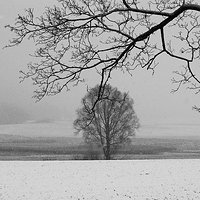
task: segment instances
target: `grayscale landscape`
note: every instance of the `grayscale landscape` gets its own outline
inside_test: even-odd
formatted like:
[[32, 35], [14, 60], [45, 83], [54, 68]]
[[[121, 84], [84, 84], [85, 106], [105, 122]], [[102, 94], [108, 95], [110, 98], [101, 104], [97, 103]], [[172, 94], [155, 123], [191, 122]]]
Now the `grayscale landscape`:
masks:
[[146, 1], [128, 0], [0, 0], [0, 163], [0, 200], [139, 200], [200, 200], [200, 80], [200, 2], [196, 0], [152, 0]]

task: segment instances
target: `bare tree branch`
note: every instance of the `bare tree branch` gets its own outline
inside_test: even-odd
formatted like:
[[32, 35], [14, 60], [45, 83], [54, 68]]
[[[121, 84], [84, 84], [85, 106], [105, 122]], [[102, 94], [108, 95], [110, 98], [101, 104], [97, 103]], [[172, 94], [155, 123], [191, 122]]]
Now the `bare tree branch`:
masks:
[[[20, 44], [26, 39], [32, 39], [37, 47], [33, 56], [39, 61], [28, 64], [28, 72], [21, 72], [22, 81], [30, 77], [38, 88], [35, 92], [35, 98], [39, 100], [48, 95], [53, 95], [57, 94], [65, 89], [68, 90], [73, 86], [78, 84], [84, 81], [83, 72], [90, 70], [98, 71], [100, 75], [100, 87], [98, 99], [101, 99], [105, 86], [112, 75], [113, 70], [117, 69], [121, 69], [125, 70], [129, 73], [133, 70], [138, 67], [154, 70], [158, 64], [157, 60], [160, 55], [165, 54], [177, 60], [187, 68], [187, 78], [185, 73], [180, 73], [176, 72], [176, 75], [182, 76], [182, 80], [172, 80], [178, 86], [174, 91], [180, 88], [182, 84], [187, 82], [198, 89], [200, 83], [198, 75], [193, 72], [193, 66], [194, 61], [200, 59], [200, 14], [200, 6], [198, 1], [188, 0], [171, 0], [167, 1], [159, 0], [153, 0], [145, 2], [122, 0], [100, 0], [96, 1], [76, 0], [59, 0], [58, 5], [51, 8], [47, 8], [42, 16], [36, 17], [33, 9], [27, 9], [25, 15], [19, 15], [14, 25], [5, 26], [15, 33], [16, 37], [12, 40], [8, 46], [12, 47]], [[174, 51], [172, 46], [179, 41], [181, 48], [176, 45]]]

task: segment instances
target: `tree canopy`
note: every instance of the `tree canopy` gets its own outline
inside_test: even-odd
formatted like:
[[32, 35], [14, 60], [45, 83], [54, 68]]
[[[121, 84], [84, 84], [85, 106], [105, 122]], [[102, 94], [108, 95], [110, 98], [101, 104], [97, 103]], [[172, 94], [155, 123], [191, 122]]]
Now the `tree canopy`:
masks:
[[[129, 97], [128, 93], [122, 93], [116, 88], [111, 87], [110, 85], [106, 85], [104, 89], [104, 93], [101, 100], [97, 102], [99, 90], [99, 85], [96, 86], [88, 91], [88, 92], [82, 100], [82, 107], [77, 110], [77, 118], [74, 122], [74, 127], [78, 133], [82, 133], [85, 141], [87, 143], [93, 142], [101, 146], [106, 159], [111, 159], [111, 155], [113, 155], [117, 150], [120, 147], [124, 144], [130, 141], [130, 137], [135, 135], [135, 130], [139, 128], [139, 120], [133, 108], [133, 100]], [[91, 111], [93, 107], [93, 113]]]
[[90, 70], [96, 70], [100, 77], [99, 97], [112, 74], [113, 70], [118, 69], [125, 71], [132, 75], [134, 69], [139, 67], [154, 71], [160, 56], [165, 54], [179, 61], [184, 70], [176, 71], [176, 78], [172, 79], [177, 86], [175, 91], [179, 89], [183, 83], [190, 82], [190, 88], [200, 91], [200, 83], [196, 63], [200, 57], [200, 5], [198, 0], [153, 0], [149, 1], [127, 0], [58, 0], [58, 5], [51, 7], [47, 7], [42, 16], [35, 16], [34, 9], [27, 9], [25, 15], [19, 15], [14, 25], [8, 25], [7, 28], [14, 32], [16, 36], [8, 46], [15, 46], [20, 44], [26, 39], [32, 39], [37, 46], [34, 55], [39, 61], [28, 64], [28, 71], [22, 72], [22, 79], [31, 78], [34, 84], [38, 86], [34, 96], [39, 100], [45, 96], [59, 93], [64, 89], [69, 89], [72, 85], [76, 85], [80, 82], [84, 81], [82, 76], [83, 72]]

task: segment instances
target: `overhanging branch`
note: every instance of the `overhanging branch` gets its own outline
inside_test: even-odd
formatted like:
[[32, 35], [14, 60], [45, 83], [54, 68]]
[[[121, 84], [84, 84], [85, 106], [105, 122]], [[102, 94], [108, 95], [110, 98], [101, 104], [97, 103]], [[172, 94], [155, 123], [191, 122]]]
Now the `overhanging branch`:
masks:
[[[41, 58], [41, 62], [29, 64], [29, 72], [22, 72], [23, 78], [31, 78], [39, 88], [36, 92], [36, 98], [40, 99], [47, 95], [60, 93], [64, 88], [68, 89], [70, 84], [75, 85], [82, 81], [82, 72], [95, 69], [100, 73], [100, 90], [98, 96], [100, 100], [104, 90], [104, 87], [108, 82], [114, 69], [125, 69], [129, 72], [139, 66], [145, 68], [151, 69], [158, 56], [165, 52], [169, 56], [186, 63], [190, 74], [197, 83], [200, 83], [199, 79], [192, 71], [190, 65], [197, 57], [194, 56], [198, 49], [192, 42], [199, 46], [200, 44], [198, 32], [200, 25], [196, 16], [198, 14], [187, 13], [186, 11], [200, 12], [200, 5], [196, 4], [186, 3], [182, 1], [177, 1], [174, 7], [163, 1], [164, 9], [159, 9], [158, 1], [148, 1], [153, 6], [146, 9], [137, 2], [133, 3], [123, 0], [118, 4], [113, 1], [86, 1], [80, 0], [80, 4], [76, 1], [63, 1], [61, 7], [48, 8], [43, 16], [39, 18], [35, 17], [32, 9], [27, 10], [27, 16], [23, 17], [19, 16], [14, 26], [6, 26], [17, 35], [10, 44], [10, 46], [18, 45], [23, 42], [25, 38], [32, 39], [40, 47], [35, 54], [35, 58]], [[185, 40], [190, 49], [184, 51], [191, 54], [190, 58], [170, 52], [167, 48], [167, 34], [172, 34], [165, 32], [167, 26], [171, 25], [174, 20], [176, 22], [172, 25], [182, 30], [183, 29], [187, 30], [187, 37]], [[150, 39], [159, 31], [160, 40]], [[192, 29], [187, 29], [187, 22], [195, 25]], [[178, 39], [182, 40], [183, 36], [179, 35]], [[193, 30], [194, 34], [189, 38]], [[185, 19], [185, 25], [182, 23]]]

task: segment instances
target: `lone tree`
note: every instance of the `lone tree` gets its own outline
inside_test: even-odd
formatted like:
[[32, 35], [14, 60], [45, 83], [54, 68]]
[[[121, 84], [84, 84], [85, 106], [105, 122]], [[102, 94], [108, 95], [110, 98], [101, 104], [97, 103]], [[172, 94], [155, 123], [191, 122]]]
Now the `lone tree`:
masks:
[[20, 44], [26, 39], [32, 39], [37, 46], [34, 55], [39, 61], [28, 64], [28, 71], [22, 72], [22, 79], [31, 78], [34, 84], [38, 86], [34, 96], [39, 100], [45, 96], [60, 93], [64, 88], [69, 89], [72, 85], [76, 85], [83, 80], [82, 72], [94, 69], [100, 74], [99, 98], [103, 94], [103, 90], [109, 79], [112, 75], [113, 69], [120, 69], [131, 74], [135, 68], [139, 67], [154, 71], [159, 61], [159, 57], [164, 54], [175, 59], [183, 66], [183, 70], [175, 71], [176, 75], [172, 82], [177, 84], [176, 90], [178, 90], [183, 83], [190, 82], [190, 88], [200, 91], [200, 80], [196, 70], [195, 61], [199, 61], [200, 57], [200, 5], [199, 0], [151, 0], [147, 1], [129, 0], [58, 0], [58, 4], [52, 8], [48, 7], [45, 11], [42, 16], [35, 16], [33, 8], [26, 10], [26, 14], [18, 16], [15, 25], [6, 26], [15, 33], [16, 37], [12, 40], [8, 46], [15, 46]]
[[[124, 144], [130, 141], [130, 137], [135, 135], [135, 131], [139, 126], [139, 121], [133, 108], [133, 99], [131, 99], [127, 93], [122, 93], [116, 88], [111, 87], [110, 85], [106, 85], [104, 89], [104, 93], [101, 99], [97, 102], [99, 91], [99, 85], [89, 90], [85, 97], [82, 100], [82, 108], [76, 111], [78, 116], [74, 123], [74, 127], [78, 133], [83, 133], [83, 137], [86, 143], [90, 143], [92, 142], [101, 146], [106, 160], [110, 160], [112, 155]], [[93, 107], [93, 112], [91, 111]]]

